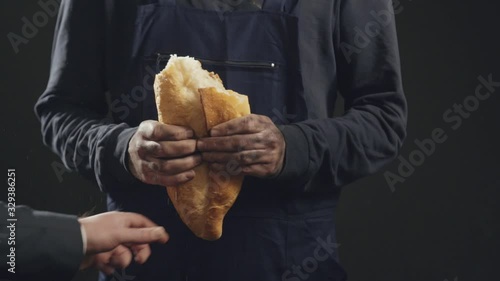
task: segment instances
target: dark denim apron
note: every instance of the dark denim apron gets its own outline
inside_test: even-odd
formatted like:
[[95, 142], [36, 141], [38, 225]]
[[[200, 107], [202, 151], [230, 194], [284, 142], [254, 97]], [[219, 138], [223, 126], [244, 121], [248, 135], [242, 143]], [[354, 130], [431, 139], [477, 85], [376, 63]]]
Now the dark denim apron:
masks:
[[[101, 280], [126, 280], [143, 281], [176, 281], [181, 280], [206, 281], [329, 280], [344, 280], [345, 274], [336, 261], [337, 257], [334, 228], [334, 211], [339, 191], [308, 193], [302, 191], [302, 187], [287, 183], [247, 177], [239, 197], [225, 218], [222, 238], [212, 243], [196, 238], [184, 225], [169, 202], [164, 188], [142, 187], [144, 192], [118, 192], [110, 195], [108, 202], [109, 208], [143, 213], [165, 227], [171, 238], [167, 245], [152, 245], [153, 253], [146, 265], [133, 264], [123, 272], [106, 278], [101, 275]], [[159, 1], [139, 6], [132, 49], [132, 61], [136, 62], [131, 72], [137, 82], [162, 70], [171, 54], [192, 56], [201, 61], [204, 68], [218, 73], [227, 88], [249, 96], [252, 113], [269, 116], [277, 125], [304, 120], [307, 115], [304, 103], [298, 48], [298, 16], [290, 13], [297, 0], [267, 0], [260, 11], [217, 12], [197, 9], [176, 5], [175, 0]], [[141, 120], [158, 119], [153, 92], [149, 87], [145, 101], [141, 105]]]

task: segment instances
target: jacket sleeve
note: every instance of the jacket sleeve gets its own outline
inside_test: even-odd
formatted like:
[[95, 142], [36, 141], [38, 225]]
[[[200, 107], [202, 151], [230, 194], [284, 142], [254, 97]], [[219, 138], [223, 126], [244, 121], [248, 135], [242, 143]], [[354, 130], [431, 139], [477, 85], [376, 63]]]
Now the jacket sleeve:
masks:
[[[336, 187], [340, 187], [362, 177], [376, 172], [396, 157], [406, 135], [407, 106], [403, 91], [398, 47], [392, 1], [388, 0], [365, 1], [361, 0], [339, 0], [334, 13], [335, 25], [333, 38], [337, 71], [338, 88], [345, 101], [345, 115], [335, 118], [308, 120], [281, 128], [287, 144], [284, 168], [278, 178], [311, 183], [312, 179], [321, 173], [321, 179]], [[366, 33], [361, 36], [360, 31]]]
[[[77, 217], [47, 212], [36, 211], [24, 206], [17, 207], [15, 213], [16, 222], [8, 222], [8, 208], [4, 202], [0, 202], [0, 233], [1, 237], [0, 250], [2, 254], [2, 261], [0, 265], [0, 279], [17, 280], [45, 280], [64, 281], [71, 280], [76, 273], [84, 256], [81, 229]], [[14, 273], [7, 271], [14, 266]], [[15, 261], [8, 256], [15, 256]], [[13, 237], [10, 232], [15, 233]], [[10, 236], [15, 238], [9, 240]], [[13, 265], [8, 263], [14, 261]]]
[[120, 124], [115, 124], [106, 117], [108, 109], [105, 96], [106, 88], [105, 65], [105, 13], [103, 1], [93, 0], [63, 0], [61, 4], [56, 27], [52, 53], [50, 77], [47, 88], [38, 101], [35, 107], [35, 111], [41, 123], [43, 140], [61, 159], [64, 164], [69, 170], [77, 171], [83, 176], [96, 182], [103, 190], [107, 190], [135, 183], [135, 179], [127, 170], [127, 154], [128, 142], [135, 130], [124, 123]]

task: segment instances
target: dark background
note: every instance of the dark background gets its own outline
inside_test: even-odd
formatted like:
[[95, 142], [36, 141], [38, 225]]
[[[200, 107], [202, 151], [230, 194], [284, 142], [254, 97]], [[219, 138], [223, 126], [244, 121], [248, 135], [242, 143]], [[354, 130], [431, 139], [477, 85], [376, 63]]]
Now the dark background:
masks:
[[[341, 261], [353, 281], [383, 280], [388, 281], [477, 281], [500, 280], [500, 208], [497, 201], [500, 197], [499, 155], [500, 87], [488, 100], [480, 102], [478, 109], [455, 130], [442, 118], [445, 111], [474, 93], [479, 83], [477, 77], [492, 74], [495, 81], [500, 81], [500, 23], [496, 1], [450, 1], [399, 0], [402, 10], [397, 16], [397, 20], [405, 88], [410, 110], [407, 141], [400, 154], [405, 159], [418, 148], [413, 141], [429, 138], [433, 129], [442, 128], [448, 137], [403, 183], [396, 183], [394, 191], [390, 189], [383, 173], [389, 171], [397, 174], [399, 159], [379, 173], [345, 187], [337, 214]], [[19, 53], [15, 54], [7, 38], [9, 32], [20, 34], [24, 15], [30, 19], [40, 8], [36, 1], [18, 0], [0, 1], [0, 47], [1, 53], [0, 92], [2, 97], [0, 146], [2, 153], [1, 169], [17, 168], [17, 202], [29, 205], [34, 208], [80, 215], [90, 210], [103, 211], [104, 201], [97, 187], [75, 174], [65, 173], [59, 179], [53, 167], [61, 167], [58, 158], [42, 145], [39, 124], [33, 112], [33, 105], [46, 86], [55, 16], [26, 44], [20, 45]], [[95, 280], [95, 271], [88, 271], [77, 276], [74, 280]], [[6, 186], [1, 198], [6, 198]]]

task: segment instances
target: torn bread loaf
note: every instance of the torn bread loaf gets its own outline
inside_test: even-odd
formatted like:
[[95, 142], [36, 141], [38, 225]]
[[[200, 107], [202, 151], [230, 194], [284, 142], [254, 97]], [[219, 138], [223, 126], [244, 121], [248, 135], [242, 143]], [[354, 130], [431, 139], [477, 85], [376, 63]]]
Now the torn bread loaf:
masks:
[[[192, 128], [197, 138], [208, 136], [208, 132], [212, 127], [235, 118], [250, 114], [250, 108], [247, 96], [225, 89], [218, 75], [202, 69], [200, 62], [190, 57], [178, 57], [173, 54], [164, 70], [155, 77], [154, 88], [159, 121], [166, 124], [184, 126]], [[230, 176], [227, 172], [211, 171], [206, 163], [195, 168], [196, 175], [194, 179], [184, 184], [174, 187], [167, 187], [168, 194], [182, 220], [196, 236], [208, 240], [218, 240], [222, 234], [222, 226], [224, 217], [235, 201], [240, 191], [243, 180], [243, 175]]]

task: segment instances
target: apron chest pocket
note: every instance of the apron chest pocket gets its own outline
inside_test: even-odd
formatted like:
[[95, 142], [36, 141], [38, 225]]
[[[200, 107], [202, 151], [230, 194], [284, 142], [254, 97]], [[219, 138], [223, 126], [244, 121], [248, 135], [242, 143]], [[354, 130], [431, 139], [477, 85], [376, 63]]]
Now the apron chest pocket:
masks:
[[[265, 115], [273, 119], [277, 112], [280, 112], [285, 105], [285, 85], [286, 66], [272, 61], [230, 60], [225, 60], [204, 58], [194, 57], [201, 62], [203, 68], [219, 75], [226, 88], [248, 96], [252, 113], [256, 114]], [[146, 67], [153, 68], [158, 73], [164, 69], [170, 57], [171, 53], [166, 52], [153, 55], [145, 59]], [[280, 118], [275, 118], [278, 124]], [[146, 110], [151, 111], [152, 107]], [[152, 95], [150, 99], [154, 99]]]

